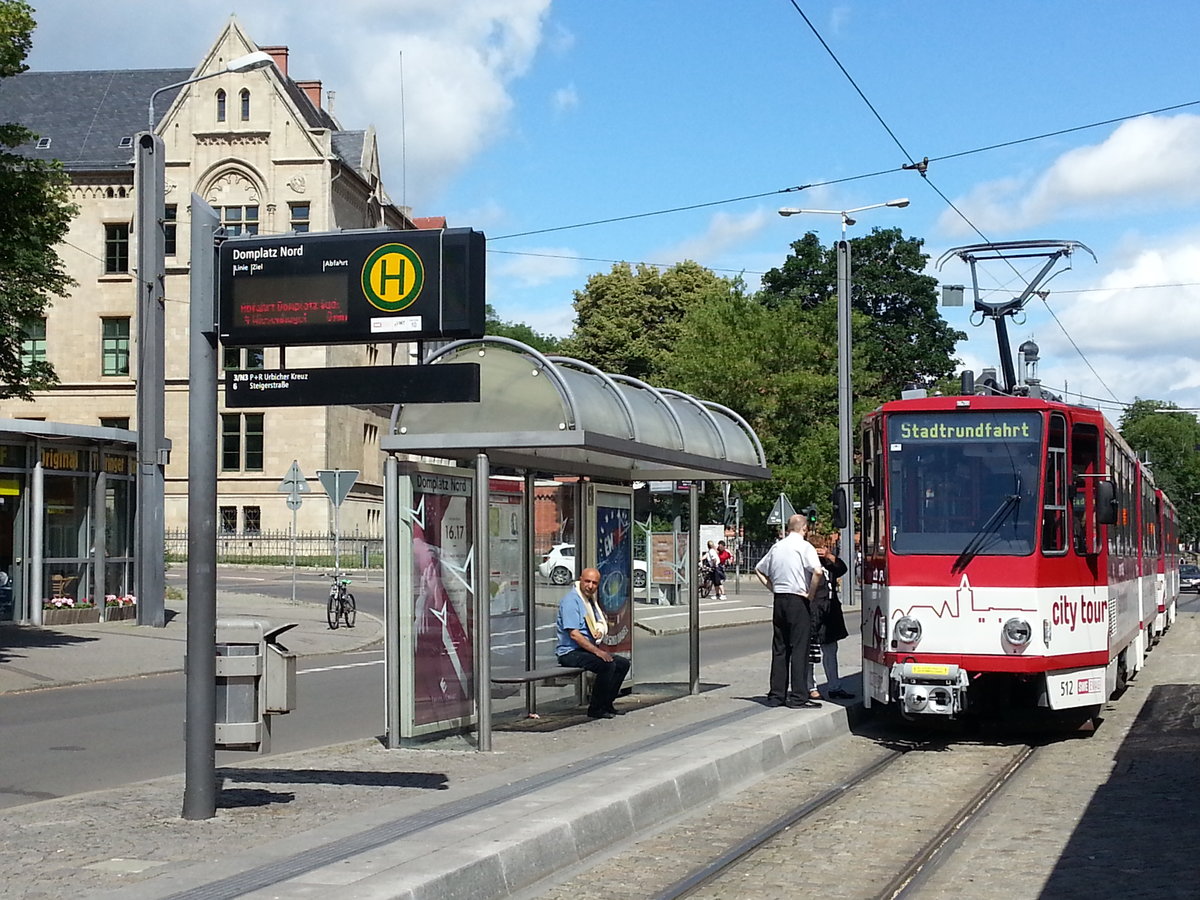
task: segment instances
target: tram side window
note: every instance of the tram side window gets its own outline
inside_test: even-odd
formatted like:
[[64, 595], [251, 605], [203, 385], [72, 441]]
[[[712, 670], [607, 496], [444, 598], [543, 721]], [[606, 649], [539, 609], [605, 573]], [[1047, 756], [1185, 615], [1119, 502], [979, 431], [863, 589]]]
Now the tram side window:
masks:
[[[1093, 507], [1088, 501], [1092, 491], [1087, 481], [1093, 480], [1098, 473], [1099, 433], [1094, 425], [1077, 425], [1072, 430], [1071, 453], [1072, 492], [1071, 497], [1071, 517], [1074, 548], [1077, 555], [1093, 554], [1099, 551], [1098, 528], [1095, 524]], [[1089, 523], [1088, 515], [1094, 516]]]
[[1066, 432], [1065, 417], [1054, 413], [1051, 417], [1048, 438], [1048, 451], [1046, 461], [1043, 500], [1042, 550], [1049, 554], [1060, 554], [1066, 551], [1067, 492], [1066, 473]]

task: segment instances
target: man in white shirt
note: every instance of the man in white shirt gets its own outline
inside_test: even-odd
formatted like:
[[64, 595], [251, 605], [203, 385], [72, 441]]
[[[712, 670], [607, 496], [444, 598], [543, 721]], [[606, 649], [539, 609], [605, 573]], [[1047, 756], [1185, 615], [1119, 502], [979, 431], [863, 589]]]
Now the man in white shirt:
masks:
[[806, 683], [806, 667], [811, 630], [811, 621], [808, 600], [823, 576], [822, 564], [815, 548], [806, 540], [807, 520], [802, 515], [794, 515], [788, 519], [786, 535], [773, 546], [755, 567], [756, 576], [774, 594], [772, 657], [767, 705], [776, 707], [786, 705], [791, 708], [819, 707], [820, 703], [809, 698]]

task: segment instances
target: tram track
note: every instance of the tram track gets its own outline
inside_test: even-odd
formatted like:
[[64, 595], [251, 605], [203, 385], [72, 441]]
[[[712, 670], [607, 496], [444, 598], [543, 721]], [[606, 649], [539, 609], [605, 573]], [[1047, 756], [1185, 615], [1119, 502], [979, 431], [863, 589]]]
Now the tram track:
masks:
[[973, 825], [983, 817], [991, 803], [1014, 775], [1030, 761], [1038, 748], [1034, 745], [1025, 745], [1015, 754], [1010, 763], [961, 808], [959, 814], [944, 827], [877, 896], [876, 900], [901, 900], [916, 896], [924, 882], [937, 868], [939, 864], [965, 839]]
[[[654, 900], [682, 900], [687, 897], [702, 896], [706, 888], [719, 888], [723, 880], [736, 880], [736, 868], [769, 843], [842, 799], [852, 791], [869, 790], [873, 780], [911, 753], [936, 746], [931, 744], [889, 752], [885, 757], [855, 773], [848, 779], [790, 810], [705, 865], [653, 896]], [[935, 870], [941, 858], [966, 836], [971, 827], [985, 812], [992, 799], [1002, 790], [1011, 777], [1031, 759], [1037, 747], [1027, 743], [1019, 747], [1007, 762], [959, 808], [918, 850], [884, 887], [873, 894], [876, 900], [898, 900], [915, 896], [924, 878]]]
[[1036, 756], [1036, 744], [1014, 740], [917, 739], [872, 725], [863, 732], [806, 755], [735, 795], [650, 835], [634, 838], [621, 849], [574, 871], [571, 877], [535, 895], [540, 898], [653, 898], [657, 900], [778, 897], [786, 895], [889, 900], [919, 896], [920, 885], [961, 842], [1014, 775]]

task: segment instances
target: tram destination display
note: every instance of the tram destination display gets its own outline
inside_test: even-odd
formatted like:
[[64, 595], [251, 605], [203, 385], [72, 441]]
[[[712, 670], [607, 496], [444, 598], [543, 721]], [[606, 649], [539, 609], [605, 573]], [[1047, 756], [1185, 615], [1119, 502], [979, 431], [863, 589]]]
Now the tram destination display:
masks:
[[227, 239], [219, 249], [219, 327], [221, 343], [230, 346], [328, 345], [477, 337], [483, 335], [485, 312], [485, 236], [479, 231], [460, 229], [396, 231], [371, 230], [328, 233], [309, 233]]

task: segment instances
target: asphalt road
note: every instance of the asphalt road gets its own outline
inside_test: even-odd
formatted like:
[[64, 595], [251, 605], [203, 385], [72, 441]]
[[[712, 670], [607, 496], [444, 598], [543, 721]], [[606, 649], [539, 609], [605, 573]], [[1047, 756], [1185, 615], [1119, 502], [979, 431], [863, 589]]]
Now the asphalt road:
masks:
[[[185, 682], [182, 672], [87, 685], [0, 695], [0, 745], [5, 749], [0, 778], [0, 809], [183, 772], [185, 767]], [[382, 646], [357, 652], [303, 658], [298, 663], [297, 710], [273, 719], [271, 755], [382, 735], [384, 728], [384, 664]], [[655, 636], [638, 632], [634, 676], [641, 681], [675, 678], [686, 671], [686, 635]], [[702, 632], [702, 658], [712, 663], [761, 651], [770, 640], [770, 624], [745, 625]], [[511, 619], [497, 619], [494, 637], [499, 666], [505, 629], [513, 626]], [[249, 752], [217, 751], [218, 765], [260, 756]]]

